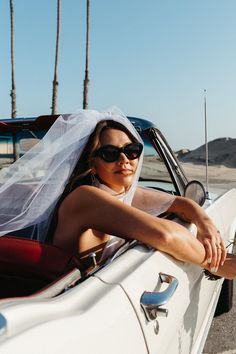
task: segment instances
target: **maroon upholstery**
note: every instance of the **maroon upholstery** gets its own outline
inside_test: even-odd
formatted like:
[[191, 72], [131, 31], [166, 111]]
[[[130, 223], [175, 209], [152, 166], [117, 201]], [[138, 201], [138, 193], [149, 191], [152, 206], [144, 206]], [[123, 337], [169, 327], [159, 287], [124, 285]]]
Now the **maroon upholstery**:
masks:
[[33, 240], [8, 236], [2, 236], [0, 239], [0, 297], [19, 296], [30, 294], [48, 284], [77, 266], [77, 262], [76, 257], [55, 246], [48, 244], [44, 244]]

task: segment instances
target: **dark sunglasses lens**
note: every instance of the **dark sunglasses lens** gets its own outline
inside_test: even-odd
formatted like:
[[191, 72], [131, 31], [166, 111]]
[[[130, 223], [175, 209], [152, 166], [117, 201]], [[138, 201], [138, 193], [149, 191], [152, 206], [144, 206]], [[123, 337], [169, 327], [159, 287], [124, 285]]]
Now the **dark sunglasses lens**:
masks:
[[133, 160], [139, 158], [142, 152], [143, 148], [142, 144], [136, 143], [131, 143], [123, 148], [119, 148], [115, 146], [109, 145], [103, 147], [98, 150], [98, 154], [104, 161], [109, 162], [114, 162], [118, 160], [121, 152], [125, 152], [124, 153], [128, 159]]
[[120, 152], [118, 148], [110, 146], [107, 146], [100, 150], [100, 155], [104, 161], [109, 162], [113, 162], [117, 160], [119, 156]]
[[124, 148], [124, 152], [128, 159], [133, 160], [139, 158], [140, 154], [141, 155], [143, 147], [142, 145], [137, 143], [138, 144], [133, 143], [135, 144], [130, 144], [128, 145]]

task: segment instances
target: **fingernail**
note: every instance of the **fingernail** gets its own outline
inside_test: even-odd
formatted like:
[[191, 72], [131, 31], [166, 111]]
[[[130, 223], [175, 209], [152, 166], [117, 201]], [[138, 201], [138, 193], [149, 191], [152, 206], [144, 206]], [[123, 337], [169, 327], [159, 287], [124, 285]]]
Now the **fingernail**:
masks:
[[211, 268], [210, 272], [211, 271], [213, 273], [217, 272], [218, 268], [213, 268], [215, 267]]
[[209, 258], [208, 260], [207, 258], [207, 263], [211, 263], [211, 258]]

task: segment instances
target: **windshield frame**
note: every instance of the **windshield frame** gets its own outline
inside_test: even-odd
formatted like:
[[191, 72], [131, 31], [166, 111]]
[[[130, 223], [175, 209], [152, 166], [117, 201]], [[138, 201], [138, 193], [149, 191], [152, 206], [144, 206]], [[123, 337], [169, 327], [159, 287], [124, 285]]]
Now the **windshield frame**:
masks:
[[162, 159], [169, 173], [172, 182], [174, 186], [176, 191], [176, 195], [182, 196], [184, 193], [184, 189], [188, 182], [188, 180], [175, 155], [164, 137], [158, 128], [153, 127], [146, 129], [142, 130], [142, 134], [146, 137]]

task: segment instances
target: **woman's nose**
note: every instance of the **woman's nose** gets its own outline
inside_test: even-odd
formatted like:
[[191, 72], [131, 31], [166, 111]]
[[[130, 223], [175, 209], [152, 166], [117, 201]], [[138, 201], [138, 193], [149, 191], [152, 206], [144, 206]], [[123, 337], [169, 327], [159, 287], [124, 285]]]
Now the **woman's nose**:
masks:
[[122, 152], [121, 152], [119, 156], [119, 160], [118, 161], [122, 163], [127, 162], [129, 162], [129, 160], [126, 155]]

